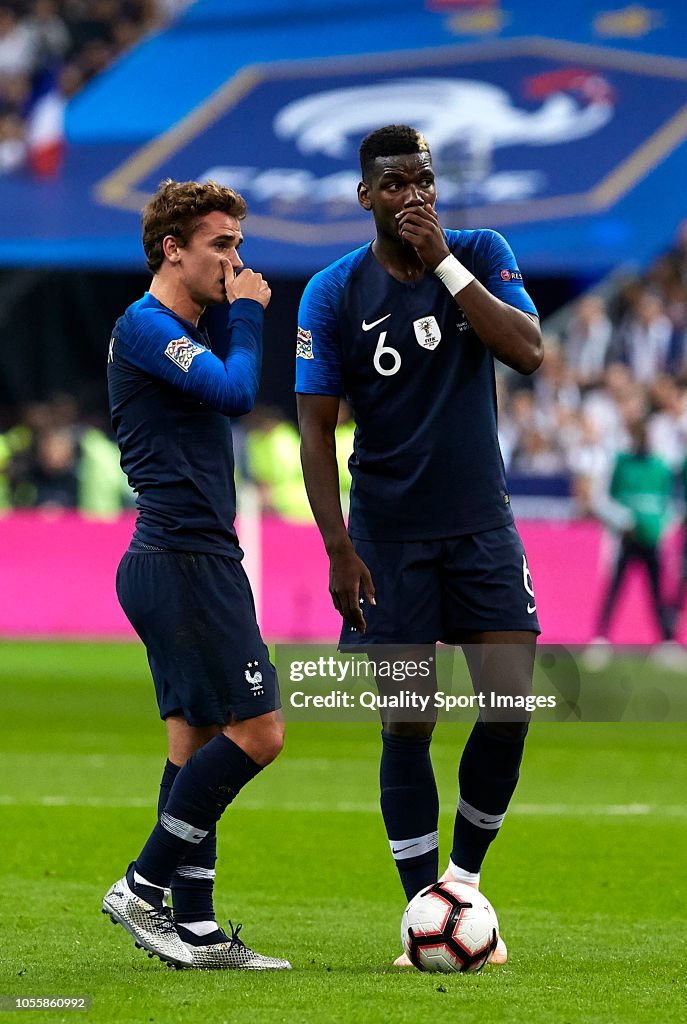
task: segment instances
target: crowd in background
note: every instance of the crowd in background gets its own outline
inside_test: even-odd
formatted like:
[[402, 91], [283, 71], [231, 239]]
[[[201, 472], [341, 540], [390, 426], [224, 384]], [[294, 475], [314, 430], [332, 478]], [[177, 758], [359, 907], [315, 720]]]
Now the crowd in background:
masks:
[[0, 510], [31, 508], [54, 512], [72, 509], [100, 518], [115, 517], [124, 507], [133, 506], [133, 496], [119, 465], [119, 451], [100, 418], [95, 422], [85, 421], [75, 397], [63, 394], [46, 401], [29, 403], [23, 410], [21, 418], [0, 435]]
[[48, 174], [57, 168], [55, 154], [32, 160], [32, 134], [39, 130], [39, 121], [47, 116], [58, 120], [64, 113], [64, 106], [90, 79], [101, 72], [145, 34], [163, 23], [188, 4], [189, 0], [0, 0], [0, 174], [30, 168], [37, 174]]
[[511, 477], [567, 477], [580, 512], [593, 512], [608, 488], [618, 453], [629, 448], [634, 424], [645, 422], [648, 450], [661, 458], [679, 477], [687, 455], [687, 223], [679, 229], [674, 246], [654, 263], [644, 276], [631, 275], [620, 281], [607, 299], [600, 293], [589, 293], [577, 301], [558, 334], [545, 334], [545, 359], [538, 373], [527, 379], [508, 374], [499, 377], [499, 432], [506, 468]]
[[[544, 363], [531, 379], [508, 371], [498, 373], [499, 433], [508, 476], [517, 496], [517, 481], [541, 482], [559, 480], [575, 514], [596, 516], [612, 526], [613, 512], [607, 496], [619, 453], [629, 450], [638, 424], [644, 425], [648, 451], [667, 465], [675, 477], [673, 511], [681, 512], [681, 483], [687, 450], [687, 224], [679, 230], [674, 246], [643, 275], [627, 277], [605, 299], [601, 293], [587, 293], [574, 303], [558, 334], [546, 333]], [[30, 404], [18, 422], [0, 435], [0, 504], [4, 507], [77, 507], [91, 514], [110, 515], [133, 502], [118, 467], [117, 449], [104, 426], [84, 423], [74, 398], [59, 395], [54, 401]], [[297, 426], [275, 408], [258, 407], [235, 425], [238, 478], [255, 482], [264, 509], [296, 522], [309, 522], [311, 517], [302, 481]], [[346, 463], [352, 449], [353, 425], [349, 408], [343, 403], [337, 439], [343, 496], [351, 485]]]

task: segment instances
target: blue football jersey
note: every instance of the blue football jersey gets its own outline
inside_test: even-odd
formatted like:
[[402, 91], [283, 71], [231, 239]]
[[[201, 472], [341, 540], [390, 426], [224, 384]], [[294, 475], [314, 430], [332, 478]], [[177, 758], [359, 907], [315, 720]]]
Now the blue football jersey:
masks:
[[262, 350], [263, 307], [255, 300], [243, 299], [207, 310], [197, 327], [168, 309], [148, 293], [131, 305], [116, 323], [110, 343], [107, 372], [111, 418], [121, 453], [121, 464], [136, 495], [138, 514], [134, 539], [140, 543], [169, 550], [184, 550], [226, 554], [240, 559], [241, 554], [234, 526], [235, 506], [234, 461], [230, 417], [250, 411], [258, 388]]
[[[513, 521], [498, 441], [494, 363], [490, 351], [482, 344], [462, 310], [439, 279], [430, 272], [414, 283], [401, 283], [386, 272], [367, 245], [347, 255], [313, 277], [305, 289], [299, 311], [296, 369], [297, 393], [344, 396], [353, 407], [356, 425], [354, 448], [349, 464], [352, 480], [348, 531], [353, 538], [372, 540], [419, 540], [455, 536], [487, 530]], [[536, 315], [534, 304], [522, 285], [522, 277], [507, 241], [494, 230], [446, 230], [449, 249], [493, 295], [524, 312]]]

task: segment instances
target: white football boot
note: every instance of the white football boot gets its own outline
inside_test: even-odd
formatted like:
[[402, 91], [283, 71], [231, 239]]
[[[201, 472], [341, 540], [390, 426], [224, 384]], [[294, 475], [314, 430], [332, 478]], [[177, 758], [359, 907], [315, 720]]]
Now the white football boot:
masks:
[[178, 966], [191, 966], [193, 958], [177, 933], [170, 910], [164, 903], [164, 891], [156, 886], [144, 885], [134, 881], [133, 863], [123, 878], [113, 884], [103, 899], [102, 912], [110, 916], [113, 923], [120, 924], [134, 938], [136, 946], [148, 951], [149, 956], [157, 956], [167, 963]]
[[[291, 964], [287, 959], [265, 956], [250, 949], [238, 936], [243, 925], [238, 924], [235, 928], [229, 920], [230, 936], [218, 927], [217, 931], [201, 936], [197, 935], [181, 924], [177, 925], [178, 932], [187, 951], [192, 959], [190, 966], [197, 969], [214, 970], [218, 969], [231, 970], [291, 970]], [[179, 969], [181, 965], [171, 965]]]

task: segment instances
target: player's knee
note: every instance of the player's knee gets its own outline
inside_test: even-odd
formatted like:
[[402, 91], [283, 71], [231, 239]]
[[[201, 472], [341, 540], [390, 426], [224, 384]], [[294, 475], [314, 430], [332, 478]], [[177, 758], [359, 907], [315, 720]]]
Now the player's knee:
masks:
[[225, 735], [235, 743], [257, 764], [261, 767], [267, 766], [280, 754], [284, 744], [284, 723], [281, 715], [273, 713], [235, 723], [225, 728]]
[[514, 741], [523, 740], [527, 735], [529, 724], [529, 720], [525, 721], [517, 721], [483, 722], [483, 726], [486, 734], [496, 739], [504, 741]]
[[386, 733], [400, 738], [413, 739], [431, 738], [437, 720], [431, 720], [429, 721], [407, 722], [383, 721], [383, 728]]
[[277, 719], [272, 719], [261, 724], [256, 733], [256, 753], [253, 759], [263, 767], [275, 760], [283, 748], [285, 732], [284, 722]]

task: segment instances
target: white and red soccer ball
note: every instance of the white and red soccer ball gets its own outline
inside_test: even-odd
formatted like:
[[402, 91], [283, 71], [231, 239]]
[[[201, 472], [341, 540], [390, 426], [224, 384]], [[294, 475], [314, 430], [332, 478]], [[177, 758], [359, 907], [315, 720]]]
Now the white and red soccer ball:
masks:
[[409, 903], [404, 912], [401, 925], [401, 938], [404, 950], [415, 967], [422, 971], [443, 973], [480, 971], [496, 947], [499, 935], [498, 921], [492, 905], [479, 891], [463, 883], [450, 881], [440, 881], [420, 891]]

